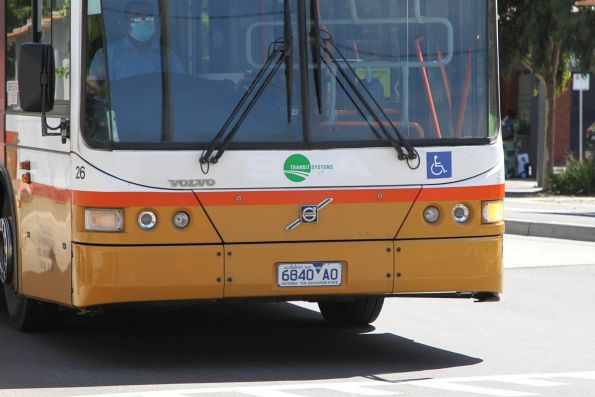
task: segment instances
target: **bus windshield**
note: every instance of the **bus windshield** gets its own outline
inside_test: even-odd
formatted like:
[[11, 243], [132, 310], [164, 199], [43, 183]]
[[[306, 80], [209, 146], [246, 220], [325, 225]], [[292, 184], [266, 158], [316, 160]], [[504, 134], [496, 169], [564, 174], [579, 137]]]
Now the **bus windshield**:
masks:
[[[169, 145], [205, 147], [216, 137], [247, 93], [260, 73], [265, 73], [268, 80], [257, 98], [246, 100], [250, 108], [237, 128], [231, 147], [280, 148], [325, 147], [389, 146], [389, 141], [383, 128], [396, 138], [396, 129], [408, 140], [420, 145], [446, 139], [463, 142], [495, 136], [496, 126], [496, 57], [492, 1], [481, 0], [304, 0], [304, 8], [295, 0], [88, 0], [86, 23], [86, 78], [83, 134], [90, 146], [111, 147], [141, 145], [163, 149]], [[291, 46], [290, 56], [278, 64], [266, 64], [279, 50], [279, 46]]]

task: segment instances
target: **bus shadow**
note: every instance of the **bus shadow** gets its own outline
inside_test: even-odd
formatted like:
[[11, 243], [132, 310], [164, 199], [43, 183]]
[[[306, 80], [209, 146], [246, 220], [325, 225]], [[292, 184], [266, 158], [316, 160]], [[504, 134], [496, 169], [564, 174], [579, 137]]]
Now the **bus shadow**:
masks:
[[0, 338], [4, 340], [3, 355], [12, 359], [0, 361], [0, 389], [166, 384], [318, 380], [361, 376], [374, 377], [382, 374], [421, 371], [479, 364], [482, 360], [419, 343], [390, 333], [372, 334], [373, 327], [344, 329], [326, 325], [316, 311], [286, 303], [268, 304], [262, 303], [234, 304], [200, 306], [172, 311], [125, 310], [90, 318], [69, 316], [61, 329], [47, 333], [27, 334], [13, 331], [4, 312], [0, 315]]

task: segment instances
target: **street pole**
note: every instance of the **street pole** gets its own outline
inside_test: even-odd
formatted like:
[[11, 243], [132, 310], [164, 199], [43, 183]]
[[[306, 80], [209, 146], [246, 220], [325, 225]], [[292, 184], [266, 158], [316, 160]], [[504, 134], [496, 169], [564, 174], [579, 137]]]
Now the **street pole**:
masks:
[[573, 91], [579, 91], [579, 155], [579, 160], [582, 164], [584, 155], [583, 150], [583, 92], [590, 89], [590, 76], [587, 74], [584, 75], [580, 74], [573, 74]]
[[579, 159], [580, 163], [583, 163], [583, 90], [580, 90], [579, 93]]

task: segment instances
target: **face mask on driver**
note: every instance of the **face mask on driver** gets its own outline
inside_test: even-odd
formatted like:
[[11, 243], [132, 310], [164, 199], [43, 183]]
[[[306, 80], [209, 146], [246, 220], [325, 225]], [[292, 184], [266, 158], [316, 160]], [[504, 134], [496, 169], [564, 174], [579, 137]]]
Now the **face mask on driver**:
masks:
[[152, 37], [155, 32], [155, 23], [152, 21], [143, 21], [131, 23], [130, 28], [130, 33], [131, 37], [137, 41], [142, 42], [146, 42]]

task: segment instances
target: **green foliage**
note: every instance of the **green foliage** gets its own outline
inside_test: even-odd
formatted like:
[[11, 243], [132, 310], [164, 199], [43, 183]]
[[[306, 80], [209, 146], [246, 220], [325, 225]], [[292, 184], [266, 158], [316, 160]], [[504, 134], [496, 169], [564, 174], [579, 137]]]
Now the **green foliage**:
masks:
[[24, 0], [8, 0], [6, 9], [7, 17], [7, 25], [11, 30], [15, 28], [21, 27], [26, 25], [29, 17], [31, 13], [31, 2]]
[[[542, 172], [538, 172], [538, 177], [552, 172], [554, 163], [556, 98], [567, 87], [572, 72], [588, 72], [595, 59], [594, 53], [595, 47], [595, 7], [575, 7], [575, 0], [498, 0], [501, 66], [506, 69], [518, 68], [519, 63], [543, 82], [546, 100], [544, 144], [542, 148], [544, 159]], [[539, 180], [546, 188], [550, 180]]]
[[591, 64], [595, 63], [594, 55], [595, 43], [595, 9], [591, 7], [573, 8], [575, 0], [498, 0], [501, 55], [502, 67], [509, 68], [519, 62], [544, 81], [555, 77], [558, 93], [566, 87], [571, 75], [571, 67], [575, 71], [587, 72]]
[[516, 131], [517, 135], [527, 136], [530, 135], [531, 130], [531, 126], [530, 122], [526, 119], [522, 117], [519, 121], [517, 130]]
[[581, 163], [574, 159], [570, 159], [566, 165], [565, 170], [559, 174], [550, 175], [550, 189], [552, 193], [564, 195], [595, 195], [595, 160], [588, 160]]
[[59, 77], [66, 79], [69, 79], [70, 77], [70, 68], [68, 67], [63, 67], [61, 68], [57, 68], [55, 69], [56, 73], [56, 76]]

